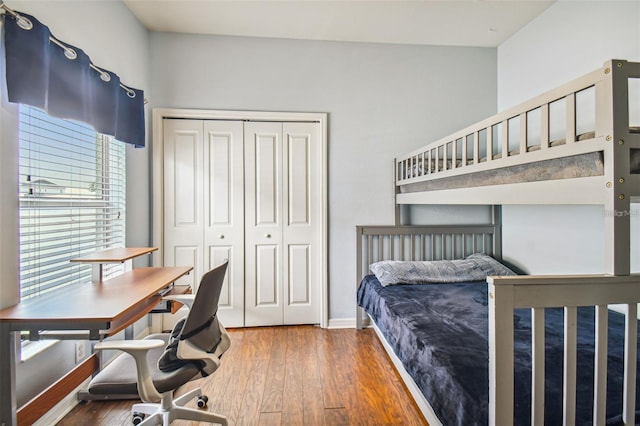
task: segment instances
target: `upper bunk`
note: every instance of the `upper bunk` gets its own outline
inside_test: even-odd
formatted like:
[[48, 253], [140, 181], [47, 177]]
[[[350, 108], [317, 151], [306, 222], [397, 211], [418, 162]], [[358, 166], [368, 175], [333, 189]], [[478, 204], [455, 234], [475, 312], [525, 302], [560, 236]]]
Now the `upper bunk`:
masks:
[[398, 158], [395, 166], [396, 204], [590, 204], [602, 205], [613, 210], [626, 210], [630, 202], [640, 202], [640, 64], [619, 60], [611, 60], [595, 71]]

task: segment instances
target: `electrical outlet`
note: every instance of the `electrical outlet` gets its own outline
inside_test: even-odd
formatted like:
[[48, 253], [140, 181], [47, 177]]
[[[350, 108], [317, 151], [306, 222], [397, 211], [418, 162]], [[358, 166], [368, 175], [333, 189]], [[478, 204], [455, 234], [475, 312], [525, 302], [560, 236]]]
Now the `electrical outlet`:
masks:
[[85, 356], [85, 342], [75, 342], [75, 362], [77, 363], [81, 361]]

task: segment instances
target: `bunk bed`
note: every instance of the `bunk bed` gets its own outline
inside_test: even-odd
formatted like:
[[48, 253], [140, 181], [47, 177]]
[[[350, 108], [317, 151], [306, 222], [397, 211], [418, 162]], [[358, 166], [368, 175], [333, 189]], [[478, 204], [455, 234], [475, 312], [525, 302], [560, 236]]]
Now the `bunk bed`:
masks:
[[[365, 307], [375, 329], [411, 393], [430, 424], [556, 424], [636, 424], [638, 352], [637, 307], [640, 302], [640, 275], [631, 273], [631, 205], [640, 201], [640, 64], [613, 59], [591, 73], [396, 159], [395, 168], [396, 206], [416, 204], [473, 204], [494, 206], [492, 225], [357, 227], [357, 276], [358, 290], [357, 327], [362, 328], [367, 320], [361, 307]], [[416, 285], [382, 285], [370, 268], [381, 261], [438, 261], [446, 259], [466, 259], [470, 254], [483, 253], [501, 261], [501, 205], [511, 204], [603, 205], [604, 211], [606, 274], [597, 275], [532, 276], [524, 275], [487, 275], [486, 282]], [[446, 340], [460, 339], [480, 354], [478, 364], [464, 367], [473, 373], [455, 383], [461, 359], [435, 356], [446, 351], [431, 341], [443, 326], [449, 330], [462, 328], [457, 320], [486, 330], [476, 343], [463, 334], [449, 335]], [[480, 388], [465, 402], [463, 396], [472, 382]], [[413, 304], [418, 308], [413, 317], [405, 317], [405, 308]], [[466, 307], [453, 308], [455, 299], [468, 301]], [[417, 358], [426, 358], [431, 364], [417, 366]], [[443, 400], [455, 401], [453, 408], [443, 408]], [[436, 320], [426, 320], [426, 312], [435, 312]], [[411, 292], [426, 293], [420, 300]], [[395, 292], [401, 296], [385, 298]]]

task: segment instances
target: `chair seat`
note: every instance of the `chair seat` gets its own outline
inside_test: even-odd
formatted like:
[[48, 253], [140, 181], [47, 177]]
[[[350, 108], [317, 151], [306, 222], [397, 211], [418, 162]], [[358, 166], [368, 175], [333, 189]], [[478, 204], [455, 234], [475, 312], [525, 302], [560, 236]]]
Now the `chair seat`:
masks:
[[[91, 381], [88, 388], [89, 393], [93, 395], [105, 395], [138, 394], [136, 365], [133, 357], [125, 353], [118, 357], [98, 373]], [[163, 393], [175, 389], [194, 378], [200, 371], [198, 366], [194, 363], [189, 362], [172, 372], [163, 372], [155, 368], [151, 368], [152, 380], [158, 392]], [[147, 358], [150, 366], [156, 366], [159, 359], [165, 348], [161, 347], [148, 351]], [[168, 342], [170, 334], [163, 333], [150, 335], [144, 339], [160, 339]]]

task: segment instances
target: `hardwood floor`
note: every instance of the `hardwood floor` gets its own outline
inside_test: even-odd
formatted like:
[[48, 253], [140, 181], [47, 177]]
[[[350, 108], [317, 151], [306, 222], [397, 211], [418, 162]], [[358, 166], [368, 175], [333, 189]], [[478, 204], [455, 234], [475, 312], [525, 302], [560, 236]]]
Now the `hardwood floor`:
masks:
[[[291, 425], [295, 426], [336, 425], [427, 425], [372, 330], [337, 329], [327, 330], [312, 326], [285, 326], [229, 330], [233, 344], [222, 358], [222, 367], [210, 377], [192, 382], [179, 389], [178, 394], [199, 386], [209, 398], [208, 409], [226, 416], [230, 425]], [[77, 406], [57, 426], [72, 426], [90, 424], [97, 426], [131, 425], [130, 407], [135, 401], [94, 401]], [[194, 425], [203, 423], [176, 421], [173, 425]]]

